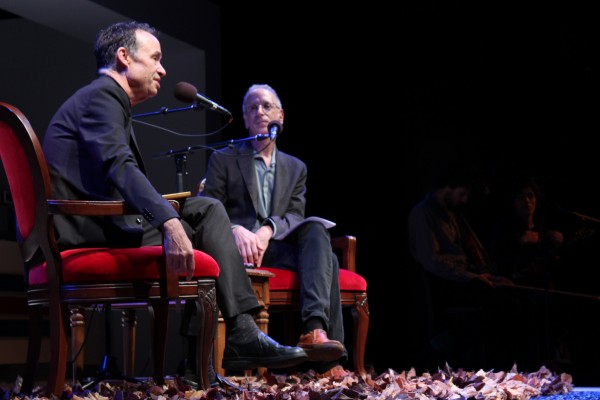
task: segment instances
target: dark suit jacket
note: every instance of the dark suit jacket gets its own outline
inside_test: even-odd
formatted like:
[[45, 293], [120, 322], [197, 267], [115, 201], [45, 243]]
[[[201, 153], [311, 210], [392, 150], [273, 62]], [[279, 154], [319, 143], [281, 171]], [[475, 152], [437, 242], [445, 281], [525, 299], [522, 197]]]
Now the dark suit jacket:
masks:
[[[251, 231], [258, 217], [257, 179], [254, 166], [253, 149], [249, 142], [244, 142], [239, 145], [212, 153], [209, 160], [203, 194], [221, 200], [225, 207], [232, 223], [243, 226]], [[292, 230], [305, 220], [305, 201], [307, 170], [305, 163], [293, 156], [277, 150], [274, 186], [271, 203], [272, 207], [270, 215], [276, 226], [276, 234], [272, 239], [280, 239], [284, 237]]]
[[142, 216], [155, 227], [159, 227], [168, 219], [179, 216], [147, 178], [131, 125], [131, 106], [127, 94], [112, 78], [102, 75], [76, 92], [62, 105], [52, 119], [44, 137], [43, 148], [52, 179], [53, 196], [58, 199], [111, 200], [123, 200], [139, 211], [141, 215], [118, 217], [70, 217], [56, 216], [55, 221], [61, 249], [83, 245], [95, 246], [108, 244], [112, 246], [128, 247], [140, 245], [143, 235]]

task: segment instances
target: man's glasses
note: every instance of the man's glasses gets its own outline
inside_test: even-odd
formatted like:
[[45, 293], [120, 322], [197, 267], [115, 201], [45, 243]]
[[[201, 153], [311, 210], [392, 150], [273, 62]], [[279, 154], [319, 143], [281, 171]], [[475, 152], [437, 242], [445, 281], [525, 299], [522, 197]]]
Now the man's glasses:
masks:
[[268, 102], [263, 102], [265, 103], [253, 104], [246, 109], [246, 112], [252, 114], [257, 113], [260, 107], [262, 107], [262, 108], [265, 113], [269, 113], [274, 110], [278, 109], [280, 108], [276, 105], [272, 103]]

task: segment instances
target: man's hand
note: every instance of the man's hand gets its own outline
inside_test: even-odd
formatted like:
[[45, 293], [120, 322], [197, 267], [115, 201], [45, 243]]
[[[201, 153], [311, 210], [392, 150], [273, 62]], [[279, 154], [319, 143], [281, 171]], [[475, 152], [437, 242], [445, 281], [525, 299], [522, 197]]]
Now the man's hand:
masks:
[[179, 219], [173, 218], [166, 221], [163, 225], [163, 241], [166, 257], [166, 263], [167, 267], [179, 274], [181, 273], [186, 274], [186, 280], [191, 281], [195, 269], [194, 250], [192, 244], [187, 235]]
[[235, 226], [232, 230], [236, 244], [244, 263], [249, 264], [253, 264], [257, 267], [261, 266], [263, 256], [268, 246], [269, 239], [272, 235], [272, 228], [265, 226], [261, 227], [255, 234], [242, 226]]
[[513, 281], [508, 278], [500, 276], [492, 276], [491, 279], [495, 286], [513, 286], [515, 285]]
[[548, 238], [551, 243], [555, 246], [559, 247], [563, 245], [563, 235], [561, 232], [552, 230], [548, 232]]
[[474, 279], [475, 279], [488, 286], [493, 287], [494, 287], [494, 283], [492, 279], [492, 275], [488, 273], [483, 273], [475, 276]]
[[487, 273], [483, 273], [476, 276], [475, 279], [476, 279], [490, 287], [507, 286], [514, 286], [514, 283], [509, 279], [501, 276], [497, 276]]
[[528, 230], [524, 232], [524, 233], [518, 242], [522, 245], [531, 244], [536, 244], [540, 242], [540, 238], [539, 233], [535, 231]]

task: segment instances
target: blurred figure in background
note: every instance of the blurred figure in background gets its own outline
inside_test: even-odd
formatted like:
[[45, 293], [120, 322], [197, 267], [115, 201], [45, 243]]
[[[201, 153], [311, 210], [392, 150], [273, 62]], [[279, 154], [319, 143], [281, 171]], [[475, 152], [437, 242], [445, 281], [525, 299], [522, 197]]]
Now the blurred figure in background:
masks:
[[490, 254], [493, 261], [497, 266], [498, 274], [508, 278], [517, 284], [545, 288], [555, 288], [554, 278], [559, 266], [559, 252], [563, 244], [563, 235], [560, 231], [551, 229], [546, 225], [537, 211], [537, 207], [540, 191], [534, 180], [530, 178], [515, 178], [511, 187], [505, 192], [507, 210], [501, 216], [493, 228], [490, 247]]
[[[510, 369], [516, 361], [522, 347], [523, 333], [508, 327], [514, 324], [521, 326], [523, 316], [520, 301], [513, 292], [503, 287], [513, 284], [509, 279], [497, 276], [484, 247], [463, 213], [471, 195], [483, 187], [482, 174], [471, 166], [458, 164], [443, 167], [440, 172], [430, 192], [409, 213], [409, 243], [411, 254], [420, 267], [425, 278], [426, 290], [430, 292], [436, 330], [431, 344], [449, 362], [461, 362], [460, 367]], [[460, 357], [468, 351], [472, 352], [471, 358]]]

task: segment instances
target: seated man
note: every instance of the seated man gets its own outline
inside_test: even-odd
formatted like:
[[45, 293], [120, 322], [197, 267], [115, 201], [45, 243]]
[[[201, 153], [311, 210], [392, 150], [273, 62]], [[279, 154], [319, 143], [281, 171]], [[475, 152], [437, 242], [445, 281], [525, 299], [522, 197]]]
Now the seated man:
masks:
[[167, 267], [191, 278], [194, 270], [193, 248], [197, 248], [211, 255], [220, 266], [220, 275], [217, 281], [217, 303], [226, 321], [227, 335], [223, 364], [225, 368], [238, 369], [293, 366], [306, 361], [308, 357], [302, 348], [281, 346], [258, 329], [252, 315], [259, 310], [259, 304], [250, 285], [241, 258], [231, 234], [229, 219], [221, 203], [213, 199], [194, 197], [183, 202], [179, 215], [157, 191], [147, 177], [132, 127], [132, 107], [156, 95], [166, 72], [161, 63], [162, 53], [156, 30], [144, 23], [126, 22], [112, 24], [98, 33], [94, 47], [99, 76], [67, 99], [54, 116], [45, 134], [43, 148], [50, 171], [54, 194], [57, 199], [110, 200], [123, 200], [130, 206], [139, 211], [139, 215], [119, 217], [55, 217], [59, 246], [63, 249], [78, 246], [94, 246], [129, 247], [155, 245], [164, 245]]
[[[209, 161], [203, 195], [216, 198], [224, 204], [232, 223], [231, 229], [244, 263], [256, 266], [264, 265], [297, 271], [301, 287], [301, 317], [305, 328], [297, 345], [305, 350], [310, 360], [317, 363], [314, 368], [317, 372], [338, 377], [347, 373], [340, 365], [348, 358], [343, 343], [344, 337], [339, 284], [339, 267], [337, 258], [332, 252], [329, 232], [320, 222], [305, 222], [305, 200], [307, 169], [304, 162], [279, 150], [276, 145], [276, 137], [272, 136], [268, 139], [245, 141], [232, 147], [212, 154]], [[250, 137], [269, 137], [268, 124], [274, 121], [282, 126], [285, 115], [279, 97], [273, 88], [265, 84], [250, 86], [243, 100], [242, 107], [244, 121]]]

